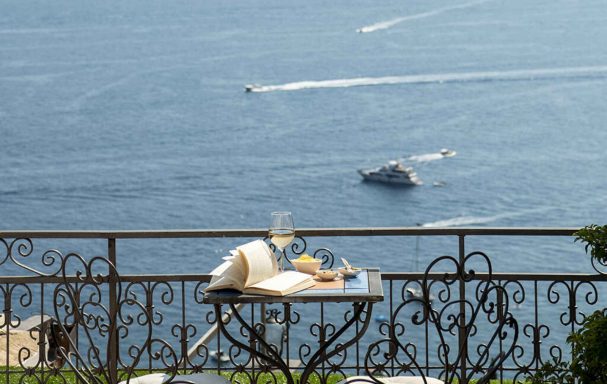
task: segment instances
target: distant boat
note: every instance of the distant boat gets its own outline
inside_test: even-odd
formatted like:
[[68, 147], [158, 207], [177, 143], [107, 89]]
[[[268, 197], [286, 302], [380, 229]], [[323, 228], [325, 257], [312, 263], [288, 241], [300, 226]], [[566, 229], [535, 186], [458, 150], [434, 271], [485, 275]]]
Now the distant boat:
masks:
[[230, 360], [229, 356], [224, 353], [223, 351], [219, 350], [217, 351], [211, 351], [209, 355], [214, 361], [218, 361], [222, 364], [229, 362]]
[[419, 185], [423, 184], [422, 180], [417, 175], [413, 168], [405, 165], [399, 161], [395, 160], [391, 160], [385, 165], [377, 168], [369, 169], [362, 169], [358, 170], [359, 174], [366, 180], [405, 185]]
[[261, 86], [258, 84], [248, 84], [243, 88], [245, 88], [245, 92], [252, 92], [256, 89], [260, 88]]
[[451, 157], [456, 155], [456, 151], [447, 149], [441, 149], [440, 154], [444, 157]]
[[[423, 300], [424, 296], [422, 291], [423, 290], [410, 287], [406, 289], [406, 295], [408, 299], [416, 299]], [[434, 295], [430, 293], [428, 298], [430, 303], [434, 300]]]
[[442, 159], [448, 157], [454, 157], [457, 153], [456, 151], [444, 148], [439, 151], [439, 152], [408, 156], [404, 158], [405, 161], [419, 163], [424, 163]]

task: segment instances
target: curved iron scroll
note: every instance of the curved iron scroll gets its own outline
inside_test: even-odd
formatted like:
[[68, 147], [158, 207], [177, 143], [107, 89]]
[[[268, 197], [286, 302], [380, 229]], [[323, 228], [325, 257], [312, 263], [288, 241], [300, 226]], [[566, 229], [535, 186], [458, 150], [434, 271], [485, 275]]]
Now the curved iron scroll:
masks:
[[[307, 383], [309, 377], [323, 361], [327, 362], [331, 358], [343, 351], [361, 339], [370, 324], [373, 303], [353, 303], [354, 311], [352, 315], [339, 330], [335, 331], [329, 339], [322, 342], [319, 348], [308, 361], [299, 381], [301, 383]], [[249, 324], [239, 313], [234, 304], [229, 304], [233, 316], [251, 339], [260, 344], [261, 348], [257, 349], [238, 340], [227, 330], [226, 325], [221, 319], [222, 313], [222, 304], [214, 304], [215, 314], [219, 331], [236, 347], [249, 353], [256, 359], [268, 362], [270, 366], [275, 366], [284, 374], [287, 384], [295, 384], [295, 381], [289, 369], [288, 365], [277, 350], [267, 343], [263, 336], [263, 329]], [[336, 344], [337, 339], [353, 325], [358, 322], [363, 323], [352, 338], [344, 343]], [[286, 302], [283, 306], [286, 319], [290, 319], [291, 304]]]
[[[329, 339], [321, 343], [320, 347], [312, 356], [309, 360], [300, 378], [300, 383], [307, 383], [309, 377], [323, 361], [328, 362], [330, 358], [345, 350], [352, 345], [361, 339], [369, 326], [372, 315], [373, 302], [365, 303], [353, 303], [354, 310], [352, 316], [346, 321], [342, 327], [335, 331]], [[357, 331], [353, 337], [344, 343], [334, 344], [342, 334], [357, 322], [362, 322], [362, 326]], [[334, 345], [336, 346], [331, 350], [329, 349]]]
[[[76, 253], [71, 253], [63, 257], [60, 272], [62, 282], [55, 288], [53, 298], [55, 319], [50, 328], [54, 339], [63, 341], [56, 352], [61, 357], [63, 363], [67, 363], [81, 382], [98, 384], [113, 383], [123, 380], [129, 383], [142, 357], [148, 355], [153, 359], [163, 361], [169, 372], [164, 382], [193, 384], [189, 381], [172, 381], [177, 374], [178, 358], [173, 349], [166, 341], [152, 338], [152, 329], [155, 323], [152, 313], [131, 294], [127, 294], [128, 290], [123, 292], [119, 274], [113, 264], [105, 257], [93, 257], [88, 261]], [[138, 326], [143, 328], [145, 337], [139, 344], [131, 344], [126, 352], [130, 361], [126, 363], [118, 351], [118, 341], [128, 336], [129, 326]], [[118, 364], [122, 369], [122, 377], [118, 377]]]
[[[268, 344], [259, 330], [252, 326], [239, 314], [238, 310], [234, 304], [229, 304], [232, 315], [238, 322], [242, 328], [247, 331], [252, 340], [260, 344], [262, 348], [258, 350], [247, 344], [243, 343], [231, 335], [224, 325], [226, 325], [222, 320], [222, 313], [221, 304], [215, 304], [214, 306], [218, 329], [233, 345], [247, 352], [252, 356], [268, 362], [271, 365], [275, 366], [284, 374], [288, 384], [295, 384], [289, 370], [288, 366], [281, 357], [274, 347]], [[287, 306], [285, 306], [285, 311], [287, 310]]]
[[[461, 262], [455, 257], [446, 255], [434, 259], [426, 269], [421, 286], [421, 292], [405, 300], [394, 309], [389, 324], [388, 337], [371, 344], [365, 358], [365, 370], [373, 381], [380, 382], [380, 377], [389, 373], [386, 367], [393, 366], [398, 373], [412, 373], [423, 378], [425, 383], [429, 373], [417, 362], [417, 352], [407, 340], [402, 321], [408, 310], [413, 310], [409, 320], [415, 325], [432, 324], [436, 332], [438, 358], [442, 366], [438, 376], [447, 383], [460, 381], [468, 382], [474, 378], [479, 383], [486, 383], [512, 354], [518, 339], [518, 323], [509, 311], [510, 299], [504, 287], [493, 281], [491, 264], [487, 255], [481, 252], [473, 252], [463, 257]], [[466, 296], [466, 284], [474, 280], [478, 269], [467, 268], [470, 266], [479, 266], [486, 270], [487, 278], [479, 282], [475, 295]], [[477, 325], [481, 322], [493, 328], [485, 341], [472, 348], [471, 338], [477, 334]], [[435, 293], [437, 283], [441, 288]]]
[[11, 241], [0, 238], [0, 266], [1, 266], [10, 261], [16, 266], [27, 271], [39, 276], [56, 276], [59, 274], [64, 256], [59, 250], [53, 249], [46, 250], [41, 256], [41, 264], [47, 268], [52, 268], [56, 265], [57, 269], [51, 272], [46, 273], [41, 270], [30, 266], [20, 261], [20, 259], [25, 259], [32, 256], [34, 249], [33, 241], [29, 238], [16, 238]]
[[[292, 264], [291, 257], [302, 255], [307, 249], [307, 242], [302, 236], [295, 236], [293, 241], [282, 253], [277, 255], [279, 263], [281, 258], [283, 257], [287, 263]], [[313, 257], [322, 260], [322, 268], [329, 269], [333, 267], [335, 261], [335, 257], [332, 251], [328, 248], [317, 248], [312, 254]], [[275, 253], [277, 249], [274, 244], [270, 243], [269, 244], [270, 249]], [[265, 237], [264, 241], [269, 240], [269, 237]], [[289, 253], [293, 253], [290, 258]]]

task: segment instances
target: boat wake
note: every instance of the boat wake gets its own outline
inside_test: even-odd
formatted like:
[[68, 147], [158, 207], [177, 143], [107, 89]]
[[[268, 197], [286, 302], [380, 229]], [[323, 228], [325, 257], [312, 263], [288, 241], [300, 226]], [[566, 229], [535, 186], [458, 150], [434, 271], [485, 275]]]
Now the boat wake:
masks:
[[369, 33], [390, 28], [398, 24], [406, 21], [422, 19], [434, 16], [446, 12], [459, 9], [464, 9], [490, 1], [492, 0], [481, 0], [472, 2], [445, 7], [421, 13], [397, 18], [391, 20], [379, 22], [374, 24], [362, 27], [356, 30], [359, 33]]
[[450, 227], [466, 225], [491, 223], [505, 218], [511, 218], [525, 215], [529, 213], [549, 210], [553, 208], [540, 208], [508, 213], [505, 213], [492, 216], [463, 216], [421, 224], [421, 227], [429, 228], [440, 227]]
[[586, 66], [580, 67], [552, 68], [496, 71], [414, 75], [403, 76], [369, 77], [315, 81], [304, 81], [288, 83], [280, 85], [263, 85], [253, 84], [245, 86], [245, 91], [258, 93], [280, 91], [295, 91], [309, 89], [334, 88], [346, 88], [350, 87], [407, 84], [461, 83], [466, 82], [484, 82], [495, 81], [538, 80], [572, 78], [584, 78], [602, 76], [607, 76], [607, 66]]
[[443, 149], [439, 152], [435, 153], [431, 153], [419, 155], [414, 155], [404, 158], [405, 161], [423, 163], [443, 159], [442, 158], [455, 156], [456, 152], [452, 150]]
[[503, 214], [499, 215], [486, 217], [468, 216], [464, 216], [432, 222], [422, 224], [421, 226], [426, 228], [443, 227], [449, 227], [466, 225], [477, 224], [481, 224], [493, 222], [505, 217], [508, 217], [508, 215]]

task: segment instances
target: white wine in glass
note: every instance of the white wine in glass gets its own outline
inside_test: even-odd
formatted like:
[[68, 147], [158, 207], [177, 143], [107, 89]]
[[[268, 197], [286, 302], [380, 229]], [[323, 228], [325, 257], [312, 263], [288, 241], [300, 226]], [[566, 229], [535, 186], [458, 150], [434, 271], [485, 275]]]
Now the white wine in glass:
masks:
[[270, 230], [270, 240], [275, 246], [281, 250], [283, 250], [293, 241], [294, 237], [294, 230], [284, 229], [279, 229], [275, 230]]
[[271, 217], [271, 222], [269, 230], [269, 236], [270, 240], [280, 252], [280, 270], [284, 272], [284, 260], [285, 256], [284, 249], [293, 241], [295, 234], [292, 216], [290, 212], [272, 212]]

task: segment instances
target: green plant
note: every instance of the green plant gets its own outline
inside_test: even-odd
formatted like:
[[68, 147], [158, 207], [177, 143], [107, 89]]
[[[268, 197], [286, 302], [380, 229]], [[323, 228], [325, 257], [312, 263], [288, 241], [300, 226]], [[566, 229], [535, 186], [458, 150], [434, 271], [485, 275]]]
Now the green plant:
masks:
[[553, 362], [545, 363], [534, 375], [527, 378], [525, 382], [532, 384], [542, 384], [551, 383], [553, 384], [574, 383], [574, 378], [570, 371], [570, 367], [568, 362], [559, 362]]
[[[566, 342], [572, 346], [572, 357], [571, 362], [561, 362], [555, 361], [544, 364], [533, 376], [528, 377], [527, 381], [533, 384], [548, 383], [572, 383], [577, 382], [581, 384], [607, 384], [607, 308], [600, 311], [596, 311], [585, 319], [580, 329], [570, 334]], [[602, 265], [607, 265], [607, 225], [601, 226], [592, 224], [582, 228], [574, 233], [575, 241], [585, 243], [585, 252]]]
[[607, 309], [596, 311], [585, 319], [580, 329], [570, 334], [566, 342], [572, 346], [572, 359], [570, 363], [564, 362], [545, 363], [533, 376], [528, 377], [527, 381], [533, 384], [548, 383], [572, 383], [577, 382], [581, 384], [607, 384]]
[[603, 264], [607, 264], [607, 225], [601, 226], [595, 224], [591, 224], [575, 232], [573, 235], [576, 236], [574, 242], [580, 241], [586, 244], [585, 249], [586, 253], [590, 252], [591, 257]]
[[573, 347], [570, 369], [573, 375], [580, 380], [581, 384], [600, 383], [607, 383], [607, 309], [600, 311], [596, 311], [591, 315], [586, 318], [581, 329], [570, 334], [566, 341]]

